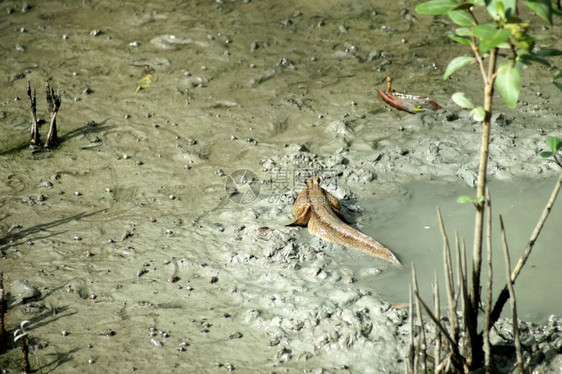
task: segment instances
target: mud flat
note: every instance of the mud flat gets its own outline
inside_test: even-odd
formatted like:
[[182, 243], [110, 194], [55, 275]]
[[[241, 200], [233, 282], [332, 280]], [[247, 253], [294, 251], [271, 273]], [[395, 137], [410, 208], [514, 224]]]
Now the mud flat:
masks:
[[[292, 219], [291, 207], [306, 175], [319, 174], [325, 187], [342, 201], [345, 215], [361, 230], [383, 242], [406, 263], [424, 261], [429, 280], [440, 263], [439, 246], [399, 225], [413, 216], [429, 217], [461, 189], [471, 189], [476, 175], [480, 127], [449, 100], [458, 87], [475, 98], [481, 89], [468, 69], [447, 82], [440, 79], [448, 61], [460, 52], [446, 42], [447, 24], [414, 15], [411, 4], [378, 4], [370, 2], [247, 2], [183, 3], [160, 1], [142, 5], [101, 1], [93, 4], [1, 3], [2, 91], [0, 106], [0, 264], [9, 298], [6, 322], [10, 333], [24, 320], [31, 344], [30, 362], [33, 370], [65, 372], [177, 372], [219, 373], [233, 370], [240, 373], [345, 372], [403, 372], [409, 342], [408, 311], [394, 306], [403, 301], [409, 275], [369, 256], [310, 236], [306, 230], [283, 226]], [[546, 135], [561, 136], [559, 95], [543, 68], [531, 67], [524, 74], [522, 101], [515, 111], [498, 104], [493, 126], [490, 171], [494, 183], [510, 185], [548, 184], [558, 173], [555, 166], [539, 159]], [[540, 289], [541, 314], [530, 310], [523, 329], [526, 356], [538, 372], [555, 372], [561, 364], [560, 304], [548, 301], [561, 290], [532, 275], [534, 270], [555, 277], [559, 241], [550, 236], [537, 253], [539, 260], [520, 286]], [[60, 146], [53, 151], [29, 152], [30, 112], [25, 97], [27, 79], [40, 88], [47, 79], [63, 98], [58, 118]], [[392, 75], [397, 89], [431, 96], [445, 108], [437, 115], [412, 115], [389, 109], [376, 95], [374, 88], [383, 86], [386, 75]], [[10, 372], [21, 371], [22, 356], [18, 346], [10, 341], [0, 355], [0, 367]], [[417, 183], [435, 183], [441, 190], [431, 207], [415, 205]], [[508, 341], [493, 337], [508, 373], [514, 358]], [[48, 116], [44, 97], [38, 93], [38, 117]], [[547, 198], [532, 192], [524, 197], [541, 206]], [[514, 223], [513, 232], [531, 230], [525, 223]], [[556, 222], [544, 229], [556, 232], [561, 216], [553, 213]], [[414, 234], [415, 245], [397, 239]], [[509, 340], [509, 323], [499, 326]], [[150, 71], [151, 81], [141, 80]]]

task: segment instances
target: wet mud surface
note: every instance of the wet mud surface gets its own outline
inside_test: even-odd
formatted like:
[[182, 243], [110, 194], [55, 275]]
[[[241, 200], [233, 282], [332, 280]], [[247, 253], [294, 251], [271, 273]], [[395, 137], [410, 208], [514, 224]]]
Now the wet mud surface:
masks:
[[[342, 201], [344, 214], [356, 227], [387, 245], [406, 264], [422, 260], [426, 280], [441, 266], [440, 245], [404, 229], [411, 216], [427, 217], [435, 231], [435, 206], [475, 183], [480, 127], [450, 101], [451, 93], [461, 90], [478, 102], [481, 94], [475, 70], [464, 69], [447, 81], [440, 79], [450, 58], [466, 52], [444, 36], [453, 28], [448, 20], [415, 15], [412, 2], [160, 2], [76, 2], [0, 3], [1, 100], [0, 105], [0, 263], [9, 296], [6, 323], [11, 332], [24, 320], [32, 345], [31, 366], [44, 372], [242, 372], [403, 372], [409, 342], [408, 311], [393, 306], [405, 301], [410, 276], [378, 259], [311, 237], [305, 229], [284, 227], [293, 219], [291, 208], [305, 177], [317, 173], [323, 180], [323, 186]], [[492, 180], [510, 185], [551, 185], [558, 172], [554, 165], [539, 159], [546, 135], [561, 136], [561, 95], [549, 81], [554, 72], [533, 65], [524, 72], [521, 101], [515, 111], [505, 107], [497, 96], [490, 164]], [[560, 304], [549, 302], [561, 289], [533, 276], [531, 267], [525, 283], [542, 291], [538, 309], [524, 311], [526, 355], [543, 372], [560, 367]], [[28, 149], [30, 116], [25, 90], [28, 79], [38, 92], [38, 117], [48, 119], [43, 89], [46, 80], [63, 96], [58, 117], [60, 147], [33, 153]], [[445, 108], [436, 115], [413, 115], [388, 108], [375, 93], [389, 74], [397, 90], [430, 96]], [[557, 275], [555, 252], [561, 248], [554, 234], [541, 246], [548, 261], [534, 263], [543, 274]], [[20, 349], [10, 342], [0, 357], [0, 368], [19, 373], [22, 361]], [[416, 209], [417, 182], [441, 193], [419, 193], [429, 202]], [[540, 207], [546, 200], [549, 187], [540, 187], [541, 196], [531, 192], [524, 197]], [[515, 222], [513, 231], [530, 232], [529, 222]], [[556, 232], [561, 214], [544, 231]], [[518, 192], [498, 185], [499, 194]], [[506, 369], [513, 363], [506, 347]], [[509, 323], [499, 326], [509, 338]], [[413, 243], [399, 240], [413, 234]], [[497, 346], [508, 345], [498, 335]], [[43, 139], [49, 125], [41, 126]]]

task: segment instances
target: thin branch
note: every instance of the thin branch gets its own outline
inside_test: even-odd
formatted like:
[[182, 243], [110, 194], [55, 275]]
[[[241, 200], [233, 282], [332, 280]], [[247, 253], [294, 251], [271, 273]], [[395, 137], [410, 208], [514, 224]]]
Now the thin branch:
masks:
[[[462, 245], [460, 251], [458, 255], [460, 259], [459, 265], [462, 278], [461, 288], [462, 308], [462, 314], [465, 321], [469, 319], [469, 310], [470, 304], [468, 292], [467, 269], [467, 263], [466, 244], [463, 238]], [[465, 322], [464, 332], [465, 330], [465, 337], [468, 333], [467, 328]], [[469, 347], [465, 344], [463, 349], [467, 350]]]
[[[418, 320], [420, 327], [419, 344], [420, 350], [419, 352], [421, 356], [421, 367], [422, 373], [427, 373], [427, 357], [426, 350], [427, 346], [426, 341], [425, 330], [421, 308], [420, 304], [416, 302], [416, 312]], [[417, 278], [414, 264], [412, 264], [412, 278], [413, 290], [416, 295], [418, 293], [418, 289]]]
[[490, 373], [491, 369], [491, 348], [489, 338], [489, 330], [492, 299], [493, 281], [492, 251], [492, 219], [491, 198], [489, 189], [487, 187], [486, 192], [486, 201], [488, 206], [487, 213], [487, 265], [488, 269], [487, 290], [485, 305], [483, 339], [484, 361], [486, 374]]
[[495, 79], [497, 75], [496, 66], [497, 68], [497, 60], [498, 48], [495, 48], [490, 51], [490, 58], [488, 67], [488, 71], [487, 75], [489, 80], [488, 83], [493, 86]]
[[47, 138], [45, 145], [48, 148], [56, 146], [58, 142], [57, 128], [56, 123], [57, 114], [60, 108], [61, 102], [61, 96], [55, 93], [54, 89], [46, 82], [46, 97], [48, 104], [48, 109], [51, 114], [51, 119], [49, 132]]
[[485, 72], [483, 58], [478, 49], [478, 46], [476, 42], [476, 38], [473, 36], [471, 36], [471, 47], [476, 58], [478, 67], [479, 67], [480, 71], [484, 84], [487, 84], [488, 79]]
[[[468, 305], [467, 291], [466, 268], [465, 270], [466, 259], [463, 260], [462, 256], [466, 256], [464, 245], [464, 240], [462, 246], [463, 250], [461, 255], [461, 246], [458, 234], [458, 230], [455, 231], [456, 244], [457, 268], [457, 279], [459, 290], [459, 295], [461, 302], [461, 312], [464, 319], [466, 315], [466, 308]], [[456, 342], [460, 341], [459, 340], [459, 330], [453, 332], [453, 336]], [[458, 316], [455, 312], [455, 319], [458, 327]]]
[[410, 336], [410, 343], [409, 348], [408, 361], [410, 369], [410, 373], [415, 373], [415, 360], [416, 354], [415, 350], [414, 335], [415, 335], [413, 317], [414, 313], [413, 304], [412, 287], [410, 284], [409, 291], [409, 309], [410, 313], [409, 314]]
[[[440, 331], [436, 328], [435, 334], [434, 357], [435, 367], [435, 374], [439, 374], [441, 370], [438, 370], [437, 365], [440, 361], [441, 351], [441, 335]], [[434, 283], [433, 287], [434, 301], [434, 312], [438, 320], [440, 320], [440, 304], [439, 291], [439, 287], [437, 279], [437, 274], [435, 271], [434, 276]]]
[[27, 83], [27, 95], [30, 103], [30, 107], [32, 116], [31, 137], [30, 142], [30, 146], [34, 148], [40, 147], [40, 135], [38, 130], [38, 126], [39, 126], [37, 117], [36, 112], [36, 89], [31, 90], [30, 80]]
[[518, 368], [520, 374], [524, 374], [524, 367], [522, 355], [521, 344], [519, 334], [517, 317], [517, 313], [516, 300], [513, 284], [510, 279], [510, 272], [511, 270], [510, 259], [505, 229], [502, 217], [500, 214], [500, 222], [502, 238], [502, 244], [504, 252], [505, 262], [506, 277], [507, 281], [507, 286], [509, 291], [511, 308], [514, 340], [517, 360], [517, 364]]
[[446, 338], [451, 347], [452, 354], [451, 358], [455, 364], [456, 363], [460, 365], [464, 372], [468, 373], [468, 366], [466, 361], [464, 357], [460, 354], [458, 349], [458, 345], [455, 344], [447, 330], [439, 320], [435, 316], [424, 301], [421, 298], [418, 292], [414, 291], [415, 296], [417, 301], [425, 310], [436, 326]]
[[448, 312], [452, 331], [456, 342], [458, 335], [458, 320], [456, 316], [457, 303], [454, 296], [453, 272], [452, 270], [451, 261], [450, 248], [440, 209], [437, 209], [438, 217], [438, 221], [443, 242], [443, 258], [444, 270], [446, 279], [445, 284], [448, 303]]

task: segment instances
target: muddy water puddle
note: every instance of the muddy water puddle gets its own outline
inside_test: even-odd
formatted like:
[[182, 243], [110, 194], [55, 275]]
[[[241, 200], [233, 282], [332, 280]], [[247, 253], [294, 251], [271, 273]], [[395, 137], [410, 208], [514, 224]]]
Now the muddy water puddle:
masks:
[[[440, 207], [451, 246], [454, 248], [455, 229], [466, 243], [467, 257], [471, 257], [472, 229], [474, 221], [474, 210], [470, 204], [458, 204], [456, 198], [463, 195], [473, 196], [474, 191], [465, 185], [453, 182], [447, 183], [434, 181], [413, 183], [401, 195], [373, 202], [363, 207], [376, 215], [362, 226], [363, 230], [388, 245], [401, 256], [402, 261], [408, 265], [415, 263], [419, 283], [426, 300], [431, 300], [430, 286], [437, 271], [441, 292], [445, 288], [442, 267], [443, 243], [437, 220], [437, 206]], [[554, 180], [532, 180], [520, 179], [511, 181], [493, 181], [490, 185], [492, 197], [493, 225], [494, 291], [495, 296], [505, 285], [505, 267], [499, 225], [500, 213], [505, 223], [512, 268], [523, 251], [549, 197], [555, 182]], [[518, 279], [515, 288], [518, 299], [518, 314], [521, 319], [539, 323], [544, 322], [550, 315], [562, 313], [562, 301], [558, 296], [562, 291], [560, 283], [553, 280], [558, 278], [561, 245], [559, 237], [559, 229], [562, 222], [562, 208], [557, 201], [528, 261]], [[365, 284], [372, 284], [384, 295], [397, 302], [408, 301], [408, 289], [404, 285], [409, 284], [412, 275], [409, 271], [388, 273], [378, 278], [364, 276], [361, 281]], [[484, 277], [488, 273], [484, 266]]]

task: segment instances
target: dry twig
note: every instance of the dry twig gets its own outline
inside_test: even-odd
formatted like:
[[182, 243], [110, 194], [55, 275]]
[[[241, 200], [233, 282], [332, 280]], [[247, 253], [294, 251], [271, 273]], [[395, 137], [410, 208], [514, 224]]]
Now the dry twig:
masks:
[[512, 317], [512, 326], [517, 360], [517, 364], [518, 370], [520, 374], [524, 374], [524, 367], [522, 355], [521, 344], [519, 334], [515, 292], [514, 293], [513, 283], [510, 274], [511, 270], [510, 259], [506, 235], [505, 229], [502, 217], [500, 214], [500, 223], [502, 238], [502, 244], [504, 253], [507, 285], [509, 293]]
[[[427, 373], [427, 355], [426, 351], [427, 347], [426, 342], [425, 328], [422, 316], [421, 307], [418, 301], [416, 304], [416, 313], [418, 318], [418, 322], [420, 327], [420, 332], [418, 341], [419, 349], [419, 354], [421, 358], [421, 369], [422, 373]], [[413, 290], [416, 295], [418, 294], [418, 287], [415, 267], [412, 263], [412, 278]]]
[[492, 363], [491, 358], [491, 348], [489, 338], [490, 317], [491, 311], [493, 279], [492, 252], [492, 219], [491, 198], [489, 189], [486, 187], [486, 203], [488, 207], [487, 212], [487, 264], [488, 270], [487, 289], [485, 302], [484, 325], [483, 343], [484, 357], [484, 363], [486, 374], [490, 372]]
[[57, 114], [61, 104], [61, 96], [55, 93], [53, 88], [52, 88], [47, 81], [46, 86], [46, 97], [48, 104], [48, 109], [51, 114], [51, 119], [49, 132], [47, 138], [45, 145], [48, 148], [52, 148], [58, 144], [58, 140], [56, 124], [56, 120]]
[[40, 139], [40, 135], [38, 129], [38, 121], [36, 113], [36, 89], [31, 90], [30, 80], [27, 83], [27, 95], [29, 99], [32, 118], [31, 134], [30, 147], [37, 148], [41, 146]]

